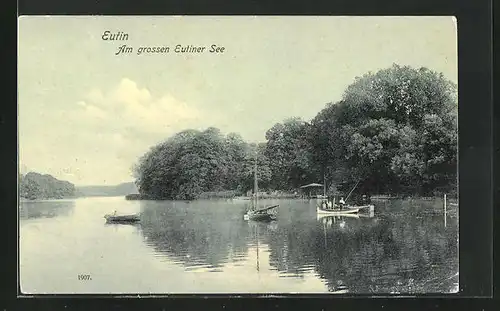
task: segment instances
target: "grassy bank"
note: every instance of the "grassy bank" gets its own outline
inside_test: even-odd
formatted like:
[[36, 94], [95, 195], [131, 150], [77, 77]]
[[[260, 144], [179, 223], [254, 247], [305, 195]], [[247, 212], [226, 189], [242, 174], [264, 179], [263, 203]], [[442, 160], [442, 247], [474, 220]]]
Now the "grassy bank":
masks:
[[[437, 196], [429, 197], [394, 195], [380, 194], [370, 196], [370, 199], [374, 201], [405, 200], [410, 201], [414, 200], [421, 201], [426, 201], [443, 200], [443, 196]], [[197, 199], [232, 199], [240, 197], [250, 198], [239, 191], [219, 191], [217, 192], [205, 192], [200, 194]], [[258, 197], [261, 199], [299, 199], [303, 198], [300, 194], [281, 192], [277, 192], [271, 193], [261, 192]], [[153, 199], [144, 197], [140, 194], [130, 194], [125, 196], [126, 200], [155, 200]], [[454, 204], [458, 203], [458, 197], [450, 195], [446, 197], [449, 204]]]

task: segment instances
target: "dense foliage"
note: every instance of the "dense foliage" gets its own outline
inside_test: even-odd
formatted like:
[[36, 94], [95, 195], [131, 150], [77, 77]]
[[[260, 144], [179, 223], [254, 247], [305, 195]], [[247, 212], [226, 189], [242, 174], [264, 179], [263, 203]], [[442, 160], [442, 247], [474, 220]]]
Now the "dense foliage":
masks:
[[439, 74], [425, 68], [417, 69], [395, 65], [389, 68], [357, 78], [346, 90], [339, 103], [330, 103], [310, 122], [305, 122], [298, 118], [292, 118], [276, 124], [266, 132], [266, 142], [258, 145], [247, 143], [237, 134], [222, 135], [218, 129], [210, 128], [204, 131], [187, 130], [179, 133], [153, 148], [141, 158], [134, 170], [139, 191], [144, 197], [156, 199], [195, 199], [202, 193], [232, 190], [242, 193], [252, 189], [254, 164], [257, 158], [259, 188], [269, 190], [294, 190], [306, 183], [327, 181], [330, 191], [338, 189], [344, 192], [359, 181], [358, 192], [432, 195], [438, 192], [455, 193], [457, 182], [457, 107], [456, 86]]
[[272, 189], [276, 189], [289, 190], [296, 189], [306, 182], [316, 181], [318, 178], [317, 166], [313, 160], [312, 146], [308, 138], [309, 124], [298, 118], [293, 118], [281, 123], [276, 124], [266, 132], [267, 143], [265, 149], [265, 154], [269, 160], [269, 165], [272, 173], [270, 185]]
[[456, 87], [441, 75], [424, 68], [417, 69], [396, 66], [374, 73], [370, 73], [360, 78], [348, 87], [341, 101], [324, 109], [312, 122], [319, 139], [315, 149], [322, 163], [328, 168], [343, 169], [344, 174], [339, 174], [340, 180], [351, 185], [358, 180], [362, 180], [362, 186], [367, 192], [406, 193], [415, 193], [427, 195], [442, 191], [451, 192], [456, 191], [457, 165], [457, 110]]
[[69, 182], [59, 180], [48, 174], [43, 175], [35, 172], [30, 172], [25, 175], [19, 175], [19, 194], [21, 198], [33, 200], [36, 199], [60, 199], [75, 196], [75, 186]]
[[[154, 147], [142, 157], [138, 164], [134, 169], [136, 176], [136, 183], [141, 194], [146, 198], [163, 199], [194, 199], [202, 193], [246, 188], [253, 186], [253, 169], [256, 153], [262, 153], [261, 147], [248, 144], [237, 134], [222, 135], [217, 128], [209, 128], [204, 131], [189, 130], [178, 133], [164, 142]], [[266, 158], [259, 154], [259, 181], [263, 185], [269, 182], [269, 170], [266, 165]]]

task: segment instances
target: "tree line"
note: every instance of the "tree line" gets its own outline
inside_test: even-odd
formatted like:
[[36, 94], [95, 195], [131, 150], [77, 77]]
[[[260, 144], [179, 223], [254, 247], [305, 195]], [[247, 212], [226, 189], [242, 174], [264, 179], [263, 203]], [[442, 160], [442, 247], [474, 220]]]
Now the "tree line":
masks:
[[61, 199], [76, 196], [75, 186], [71, 182], [59, 180], [48, 174], [41, 174], [34, 172], [30, 172], [25, 175], [21, 174], [19, 176], [19, 194], [20, 198], [32, 200], [39, 199]]
[[254, 164], [257, 160], [259, 188], [267, 190], [294, 191], [303, 184], [326, 181], [329, 192], [346, 192], [357, 183], [356, 192], [372, 194], [435, 195], [439, 193], [456, 193], [457, 183], [457, 123], [458, 109], [456, 85], [441, 74], [428, 69], [394, 65], [392, 67], [358, 77], [345, 91], [340, 102], [327, 104], [311, 121], [306, 122], [299, 118], [292, 118], [276, 124], [266, 132], [266, 142], [255, 144], [245, 142], [239, 134], [231, 133], [224, 135], [216, 128], [212, 127], [203, 131], [186, 130], [176, 134], [150, 149], [134, 166], [133, 171], [140, 194], [148, 199], [196, 199], [201, 193], [231, 190], [242, 193], [252, 189]]

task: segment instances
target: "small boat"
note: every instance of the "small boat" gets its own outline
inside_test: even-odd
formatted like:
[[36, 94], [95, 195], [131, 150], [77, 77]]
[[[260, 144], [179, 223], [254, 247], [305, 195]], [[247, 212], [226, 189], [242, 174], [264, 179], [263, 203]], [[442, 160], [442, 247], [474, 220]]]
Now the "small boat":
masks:
[[117, 215], [116, 212], [113, 214], [108, 214], [104, 216], [104, 217], [108, 223], [132, 223], [139, 222], [140, 220], [140, 214], [128, 215]]
[[344, 294], [349, 293], [349, 291], [347, 287], [348, 286], [346, 286], [342, 284], [340, 285], [338, 285], [332, 292], [332, 294]]

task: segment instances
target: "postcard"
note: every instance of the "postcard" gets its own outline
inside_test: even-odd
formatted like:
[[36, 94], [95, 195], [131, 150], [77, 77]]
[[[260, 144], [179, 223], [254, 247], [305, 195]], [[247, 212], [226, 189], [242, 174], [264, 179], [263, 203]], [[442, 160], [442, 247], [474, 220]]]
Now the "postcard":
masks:
[[21, 294], [300, 294], [351, 295], [457, 293], [459, 281], [457, 123], [458, 114], [457, 21], [451, 16], [416, 17], [352, 16], [23, 16], [19, 17], [18, 108], [19, 175], [18, 179], [19, 283]]

